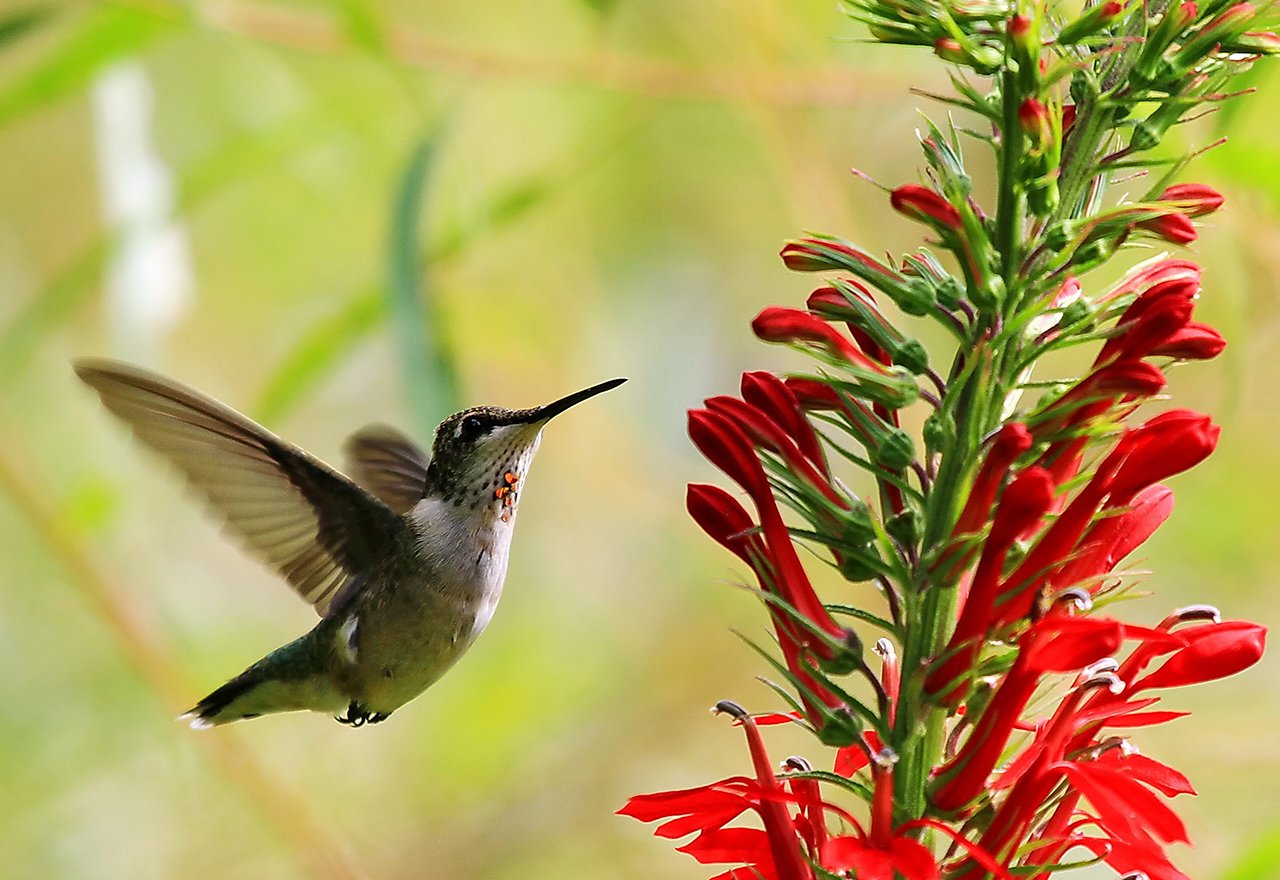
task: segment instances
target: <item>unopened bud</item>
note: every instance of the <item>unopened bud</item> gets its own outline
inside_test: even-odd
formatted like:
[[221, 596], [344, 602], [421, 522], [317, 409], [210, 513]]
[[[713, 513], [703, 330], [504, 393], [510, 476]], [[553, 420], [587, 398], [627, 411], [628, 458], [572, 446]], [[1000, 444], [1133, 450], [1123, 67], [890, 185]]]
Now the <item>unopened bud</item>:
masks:
[[909, 508], [885, 521], [885, 529], [891, 537], [904, 546], [912, 546], [918, 541], [920, 534], [920, 515], [914, 510]]
[[891, 354], [893, 363], [903, 367], [914, 375], [921, 375], [927, 371], [929, 364], [928, 352], [924, 345], [919, 340], [911, 339], [903, 342], [894, 349]]
[[1096, 309], [1084, 298], [1074, 300], [1063, 309], [1060, 322], [1058, 326], [1063, 329], [1083, 333], [1093, 330]]
[[851, 745], [860, 740], [862, 731], [862, 725], [859, 719], [843, 706], [828, 711], [823, 714], [820, 725], [816, 731], [819, 741], [825, 745], [837, 747], [845, 747]]
[[884, 567], [875, 563], [869, 555], [861, 554], [845, 554], [839, 564], [839, 570], [842, 577], [848, 582], [857, 583], [868, 581], [879, 575]]
[[940, 451], [948, 448], [954, 439], [956, 428], [954, 418], [949, 411], [943, 410], [933, 411], [926, 419], [922, 429], [922, 435], [927, 449], [934, 451]]
[[915, 461], [916, 454], [914, 442], [907, 432], [898, 428], [893, 428], [887, 432], [876, 449], [874, 457], [875, 463], [894, 471], [903, 470]]

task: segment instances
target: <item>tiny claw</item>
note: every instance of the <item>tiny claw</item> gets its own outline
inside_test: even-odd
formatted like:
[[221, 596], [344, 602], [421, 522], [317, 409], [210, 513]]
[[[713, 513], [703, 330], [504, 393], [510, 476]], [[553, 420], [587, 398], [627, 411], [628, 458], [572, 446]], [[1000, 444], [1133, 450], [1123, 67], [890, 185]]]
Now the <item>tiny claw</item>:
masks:
[[[349, 705], [345, 715], [335, 716], [335, 720], [342, 724], [355, 728], [361, 727], [372, 719], [370, 713], [356, 702], [352, 701]], [[377, 719], [379, 721], [386, 717], [385, 715]]]

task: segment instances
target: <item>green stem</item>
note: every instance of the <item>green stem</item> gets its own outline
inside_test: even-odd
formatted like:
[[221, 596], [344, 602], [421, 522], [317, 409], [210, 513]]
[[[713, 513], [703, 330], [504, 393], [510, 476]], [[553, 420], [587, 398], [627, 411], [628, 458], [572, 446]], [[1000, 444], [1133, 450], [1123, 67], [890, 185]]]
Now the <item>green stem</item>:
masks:
[[1015, 73], [1006, 69], [1001, 76], [1002, 121], [997, 159], [998, 165], [998, 197], [996, 215], [996, 245], [1000, 253], [1002, 277], [1008, 291], [1013, 292], [1020, 262], [1022, 223], [1019, 177], [1023, 132], [1017, 115], [1021, 101]]

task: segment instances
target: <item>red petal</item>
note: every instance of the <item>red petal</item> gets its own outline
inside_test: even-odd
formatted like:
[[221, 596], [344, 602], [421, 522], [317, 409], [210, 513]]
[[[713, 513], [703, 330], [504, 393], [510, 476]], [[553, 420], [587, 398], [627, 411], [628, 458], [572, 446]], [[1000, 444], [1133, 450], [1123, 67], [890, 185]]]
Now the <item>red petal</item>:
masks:
[[1132, 843], [1154, 835], [1167, 842], [1189, 842], [1185, 827], [1177, 815], [1150, 790], [1126, 773], [1106, 767], [1096, 762], [1060, 762], [1052, 766], [1062, 769], [1076, 789], [1088, 799], [1105, 828], [1114, 838]]
[[894, 880], [894, 863], [889, 853], [872, 847], [863, 839], [853, 836], [832, 838], [823, 847], [819, 857], [823, 867], [834, 871], [853, 870], [858, 880]]
[[1247, 621], [1226, 621], [1183, 630], [1179, 634], [1189, 641], [1188, 645], [1172, 654], [1161, 667], [1134, 683], [1131, 692], [1138, 689], [1175, 687], [1215, 680], [1232, 675], [1251, 666], [1259, 660], [1265, 648], [1266, 628], [1262, 625]]
[[[742, 776], [736, 776], [707, 785], [692, 788], [637, 795], [633, 796], [616, 814], [630, 816], [642, 822], [651, 822], [659, 819], [697, 813], [705, 809], [716, 810], [735, 799], [749, 803], [746, 795], [757, 785], [755, 780]], [[734, 792], [735, 787], [743, 793]]]
[[1124, 627], [1117, 621], [1105, 618], [1077, 617], [1054, 615], [1043, 619], [1033, 626], [1023, 641], [1023, 651], [1030, 651], [1026, 667], [1028, 672], [1074, 672], [1115, 652], [1122, 642]]
[[1185, 775], [1171, 767], [1144, 755], [1135, 753], [1127, 756], [1113, 750], [1105, 755], [1099, 760], [1100, 764], [1115, 766], [1118, 771], [1126, 773], [1170, 797], [1180, 794], [1197, 794], [1192, 785]]
[[749, 828], [721, 828], [703, 832], [691, 841], [676, 849], [691, 856], [701, 863], [772, 863], [767, 834], [764, 830]]
[[930, 850], [918, 842], [905, 837], [895, 837], [891, 843], [891, 848], [894, 866], [899, 874], [906, 880], [939, 880], [939, 868]]
[[1186, 717], [1192, 713], [1187, 712], [1167, 711], [1155, 711], [1151, 712], [1143, 712], [1129, 713], [1113, 716], [1108, 722], [1108, 726], [1126, 728], [1153, 726]]

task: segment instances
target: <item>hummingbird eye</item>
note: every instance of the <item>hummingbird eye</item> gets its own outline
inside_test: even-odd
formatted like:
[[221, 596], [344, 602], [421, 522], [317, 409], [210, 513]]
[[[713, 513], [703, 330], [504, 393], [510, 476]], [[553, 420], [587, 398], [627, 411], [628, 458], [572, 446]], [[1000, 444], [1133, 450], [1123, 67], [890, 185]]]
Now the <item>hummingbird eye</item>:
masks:
[[476, 415], [471, 415], [463, 418], [459, 424], [458, 433], [459, 439], [465, 442], [471, 442], [477, 439], [489, 430], [489, 425], [487, 425], [484, 419]]

